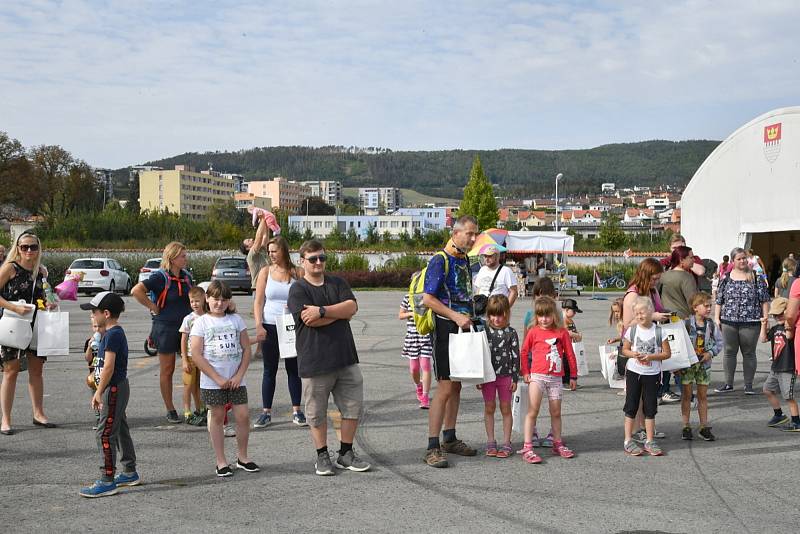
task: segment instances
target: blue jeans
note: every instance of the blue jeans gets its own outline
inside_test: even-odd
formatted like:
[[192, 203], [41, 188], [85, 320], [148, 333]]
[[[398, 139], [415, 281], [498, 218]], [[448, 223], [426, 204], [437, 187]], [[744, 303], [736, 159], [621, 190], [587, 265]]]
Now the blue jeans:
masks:
[[[267, 338], [261, 345], [264, 366], [262, 384], [262, 404], [264, 408], [271, 410], [276, 386], [276, 378], [280, 360], [276, 326], [268, 324], [263, 325], [267, 333]], [[287, 374], [287, 379], [291, 400], [293, 406], [300, 406], [301, 400], [302, 384], [298, 373], [297, 358], [283, 359]]]

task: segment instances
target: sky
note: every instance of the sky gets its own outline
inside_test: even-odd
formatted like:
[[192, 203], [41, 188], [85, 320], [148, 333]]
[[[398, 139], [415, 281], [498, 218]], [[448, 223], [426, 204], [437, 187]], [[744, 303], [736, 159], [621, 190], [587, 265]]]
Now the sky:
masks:
[[800, 43], [797, 37], [800, 2], [780, 0], [738, 1], [471, 1], [269, 1], [3, 0], [0, 4], [0, 129], [26, 146], [59, 145], [94, 166], [117, 168], [184, 153], [285, 145], [386, 147], [397, 150], [484, 149], [506, 148], [574, 149], [653, 139], [724, 139], [737, 128], [769, 110], [800, 104]]

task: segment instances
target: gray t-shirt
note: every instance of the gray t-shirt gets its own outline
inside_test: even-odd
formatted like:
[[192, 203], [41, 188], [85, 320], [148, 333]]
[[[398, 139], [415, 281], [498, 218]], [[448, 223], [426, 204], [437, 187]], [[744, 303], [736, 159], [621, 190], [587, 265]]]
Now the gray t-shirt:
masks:
[[296, 344], [299, 376], [303, 378], [308, 378], [333, 372], [359, 362], [356, 348], [349, 320], [338, 320], [326, 326], [320, 327], [308, 327], [302, 322], [300, 315], [305, 305], [316, 306], [329, 306], [349, 300], [356, 300], [348, 283], [339, 277], [325, 274], [322, 286], [314, 286], [304, 279], [300, 279], [290, 287], [287, 306], [295, 321]]
[[251, 248], [248, 253], [246, 259], [251, 275], [251, 284], [252, 288], [256, 288], [256, 281], [260, 270], [268, 264], [267, 251], [264, 247], [257, 252], [256, 253], [255, 248]]
[[660, 293], [662, 306], [667, 310], [677, 312], [681, 320], [685, 319], [692, 315], [692, 310], [690, 306], [691, 297], [697, 292], [697, 286], [693, 276], [690, 272], [675, 270], [669, 270], [663, 274], [660, 281], [661, 289]]

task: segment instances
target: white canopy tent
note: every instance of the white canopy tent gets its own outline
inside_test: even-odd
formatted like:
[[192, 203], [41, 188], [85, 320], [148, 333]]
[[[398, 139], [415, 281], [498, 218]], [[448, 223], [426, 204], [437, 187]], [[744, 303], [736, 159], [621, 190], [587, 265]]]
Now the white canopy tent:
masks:
[[563, 232], [545, 231], [509, 231], [505, 241], [505, 245], [509, 252], [518, 254], [525, 253], [553, 253], [557, 254], [573, 252], [574, 244], [574, 237]]
[[774, 254], [783, 259], [790, 252], [800, 252], [800, 218], [797, 214], [800, 209], [800, 106], [778, 109], [764, 114], [735, 131], [712, 152], [696, 172], [682, 195], [681, 206], [681, 232], [697, 255], [718, 261], [734, 247], [753, 248], [766, 262]]

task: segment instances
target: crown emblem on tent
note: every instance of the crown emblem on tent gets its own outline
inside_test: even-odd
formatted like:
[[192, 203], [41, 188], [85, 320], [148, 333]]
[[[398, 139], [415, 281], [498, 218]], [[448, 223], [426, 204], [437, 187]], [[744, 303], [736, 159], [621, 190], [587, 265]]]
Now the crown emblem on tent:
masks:
[[777, 159], [780, 153], [782, 133], [782, 123], [777, 123], [775, 124], [764, 126], [763, 143], [764, 141], [764, 153], [765, 157], [770, 164], [774, 163]]

